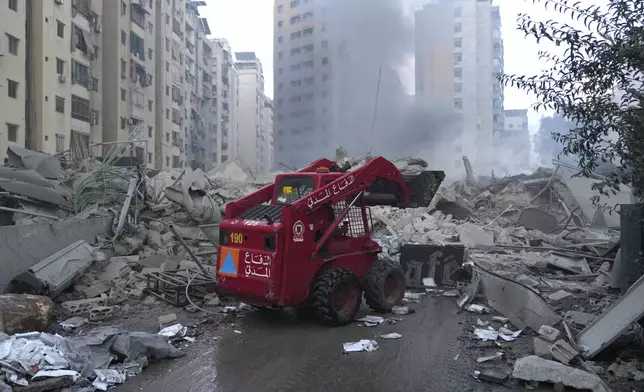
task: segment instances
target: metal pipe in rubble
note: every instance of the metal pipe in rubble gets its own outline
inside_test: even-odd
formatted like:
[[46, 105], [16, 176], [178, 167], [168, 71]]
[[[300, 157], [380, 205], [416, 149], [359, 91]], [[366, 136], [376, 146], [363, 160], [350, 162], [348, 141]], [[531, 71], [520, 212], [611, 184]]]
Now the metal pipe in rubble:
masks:
[[169, 225], [169, 228], [182, 245], [187, 251], [188, 253], [192, 258], [205, 276], [210, 276], [210, 275], [203, 266], [202, 264], [194, 253], [189, 247], [181, 236], [176, 230], [173, 225]]

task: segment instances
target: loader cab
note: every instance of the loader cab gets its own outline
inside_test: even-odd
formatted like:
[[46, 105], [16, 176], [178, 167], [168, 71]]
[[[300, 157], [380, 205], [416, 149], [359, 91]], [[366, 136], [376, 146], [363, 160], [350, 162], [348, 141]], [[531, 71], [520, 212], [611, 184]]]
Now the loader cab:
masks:
[[276, 185], [274, 188], [274, 194], [272, 200], [272, 205], [289, 205], [315, 191], [321, 188], [340, 177], [345, 173], [331, 172], [325, 168], [320, 168], [316, 172], [308, 173], [291, 173], [279, 175], [276, 179]]

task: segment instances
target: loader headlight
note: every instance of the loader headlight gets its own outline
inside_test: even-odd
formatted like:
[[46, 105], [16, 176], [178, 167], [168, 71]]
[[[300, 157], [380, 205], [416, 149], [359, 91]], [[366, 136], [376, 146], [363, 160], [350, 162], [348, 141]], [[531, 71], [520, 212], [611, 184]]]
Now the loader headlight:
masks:
[[227, 230], [221, 230], [220, 228], [219, 237], [219, 241], [220, 245], [228, 245], [229, 238]]

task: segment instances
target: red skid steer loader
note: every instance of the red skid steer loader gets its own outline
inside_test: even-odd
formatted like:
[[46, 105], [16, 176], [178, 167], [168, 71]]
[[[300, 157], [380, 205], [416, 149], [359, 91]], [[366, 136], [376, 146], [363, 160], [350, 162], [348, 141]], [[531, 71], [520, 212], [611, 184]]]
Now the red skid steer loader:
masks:
[[297, 172], [277, 175], [275, 182], [237, 201], [229, 203], [226, 208], [225, 220], [220, 224], [217, 275], [218, 291], [258, 307], [273, 309], [288, 307], [311, 306], [316, 316], [320, 321], [334, 325], [343, 325], [352, 321], [359, 309], [363, 296], [370, 307], [377, 312], [389, 312], [393, 306], [401, 302], [406, 288], [405, 275], [398, 265], [378, 257], [382, 250], [378, 243], [372, 239], [372, 220], [369, 206], [386, 205], [403, 208], [428, 205], [446, 175], [441, 171], [427, 171], [406, 179], [393, 163], [381, 157], [375, 157], [351, 171], [343, 170], [334, 162], [322, 159]]

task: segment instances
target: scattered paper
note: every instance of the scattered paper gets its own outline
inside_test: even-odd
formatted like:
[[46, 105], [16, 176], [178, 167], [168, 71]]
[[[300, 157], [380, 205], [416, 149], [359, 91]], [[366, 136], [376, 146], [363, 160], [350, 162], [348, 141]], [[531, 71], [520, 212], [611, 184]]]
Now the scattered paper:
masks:
[[386, 321], [383, 317], [377, 316], [371, 316], [369, 315], [362, 318], [357, 320], [357, 321], [364, 322], [366, 327], [367, 326], [375, 326], [385, 322]]
[[421, 293], [411, 292], [405, 292], [404, 297], [406, 299], [410, 300], [414, 300], [419, 301], [422, 297], [426, 295], [426, 293], [420, 292]]
[[180, 324], [175, 324], [164, 328], [160, 331], [157, 333], [160, 335], [170, 337], [180, 336], [184, 336], [187, 332], [187, 328], [183, 326]]
[[490, 313], [490, 309], [487, 307], [482, 305], [476, 304], [471, 304], [466, 307], [466, 310], [472, 313], [481, 314], [486, 314]]
[[343, 344], [343, 348], [345, 353], [358, 352], [366, 351], [367, 352], [372, 352], [378, 350], [378, 343], [374, 340], [364, 339], [357, 342], [348, 342]]
[[507, 341], [513, 341], [517, 339], [522, 332], [522, 330], [514, 331], [512, 331], [502, 327], [503, 328], [499, 328], [499, 337], [504, 340]]
[[380, 335], [381, 338], [386, 339], [399, 339], [403, 336], [401, 334], [397, 333], [390, 333], [388, 334]]
[[479, 339], [485, 341], [495, 341], [499, 338], [499, 333], [496, 331], [492, 329], [486, 329], [476, 328], [474, 331], [475, 336]]

